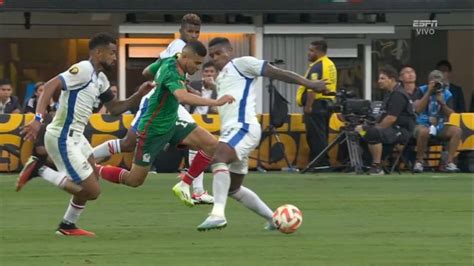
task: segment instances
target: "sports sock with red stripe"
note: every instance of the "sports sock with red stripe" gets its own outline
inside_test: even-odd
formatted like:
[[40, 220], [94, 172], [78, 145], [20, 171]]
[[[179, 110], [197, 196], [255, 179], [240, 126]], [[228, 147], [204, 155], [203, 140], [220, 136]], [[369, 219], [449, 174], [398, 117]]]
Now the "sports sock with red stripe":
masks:
[[110, 140], [103, 143], [95, 147], [93, 151], [93, 155], [95, 159], [99, 159], [101, 158], [108, 157], [115, 154], [121, 153], [120, 143], [120, 139], [113, 139], [115, 140]]
[[75, 224], [79, 218], [81, 214], [84, 210], [85, 209], [85, 205], [80, 205], [73, 202], [73, 199], [71, 199], [68, 207], [65, 213], [63, 218], [63, 222], [71, 224]]
[[188, 171], [186, 175], [183, 176], [183, 180], [186, 184], [191, 185], [193, 181], [194, 178], [199, 176], [209, 165], [211, 161], [212, 158], [206, 154], [201, 150], [199, 151], [198, 151], [192, 162]]
[[111, 166], [104, 166], [96, 165], [97, 169], [98, 167], [99, 174], [102, 178], [110, 182], [119, 184], [122, 183], [122, 179], [123, 175], [129, 172], [125, 169], [119, 167]]
[[231, 181], [229, 170], [227, 165], [223, 163], [217, 163], [212, 165], [213, 171], [213, 187], [214, 203], [213, 208], [211, 212], [211, 215], [222, 217], [225, 217], [225, 209], [227, 197]]

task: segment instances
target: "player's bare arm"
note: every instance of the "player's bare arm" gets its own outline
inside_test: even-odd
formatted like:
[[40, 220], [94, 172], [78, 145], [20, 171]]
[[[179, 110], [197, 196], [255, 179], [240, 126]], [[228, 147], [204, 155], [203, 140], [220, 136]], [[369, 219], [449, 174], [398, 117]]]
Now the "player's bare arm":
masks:
[[234, 97], [233, 97], [229, 95], [225, 95], [216, 100], [212, 99], [208, 99], [197, 96], [191, 93], [187, 92], [187, 90], [183, 88], [175, 91], [174, 94], [177, 99], [180, 103], [185, 104], [200, 106], [221, 106], [227, 103], [232, 103], [235, 101]]
[[316, 92], [322, 92], [322, 93], [326, 92], [326, 83], [321, 80], [313, 81], [309, 80], [302, 76], [294, 72], [286, 70], [281, 69], [271, 65], [272, 64], [267, 64], [264, 69], [263, 76], [274, 79], [289, 83], [301, 85], [311, 89]]
[[117, 115], [122, 113], [139, 105], [141, 98], [145, 96], [149, 91], [155, 87], [154, 83], [150, 81], [145, 81], [134, 94], [125, 100], [120, 101], [114, 97], [110, 97], [109, 100], [105, 100], [104, 104], [109, 111], [113, 115]]
[[[58, 76], [47, 82], [44, 86], [45, 86], [44, 91], [39, 98], [36, 109], [36, 116], [44, 116], [46, 113], [47, 107], [55, 94], [61, 90], [62, 84]], [[22, 129], [21, 134], [24, 135], [24, 139], [28, 141], [34, 141], [36, 138], [39, 131], [41, 127], [41, 119], [35, 119], [33, 120]]]

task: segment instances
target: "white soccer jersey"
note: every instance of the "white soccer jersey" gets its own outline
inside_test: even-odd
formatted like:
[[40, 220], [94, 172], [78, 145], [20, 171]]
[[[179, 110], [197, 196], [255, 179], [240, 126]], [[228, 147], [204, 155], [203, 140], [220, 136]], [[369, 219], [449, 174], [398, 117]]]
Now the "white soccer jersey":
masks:
[[262, 72], [267, 61], [257, 59], [250, 56], [246, 56], [244, 57], [236, 58], [227, 63], [218, 76], [216, 80], [218, 96], [220, 97], [224, 95], [232, 95], [235, 99], [234, 103], [221, 106], [218, 108], [221, 121], [221, 131], [233, 127], [248, 127], [248, 125], [259, 125], [256, 115], [256, 92], [255, 83], [257, 78], [263, 74]]
[[173, 56], [178, 53], [181, 53], [186, 44], [182, 39], [175, 39], [175, 40], [171, 42], [165, 50], [160, 53], [160, 58], [162, 59], [167, 58]]
[[78, 63], [72, 66], [66, 71], [58, 75], [62, 83], [62, 91], [59, 100], [59, 107], [53, 120], [47, 127], [48, 132], [58, 137], [65, 138], [67, 137], [71, 129], [75, 132], [82, 134], [87, 124], [92, 113], [94, 103], [98, 100], [99, 96], [110, 88], [110, 84], [105, 74], [101, 72], [96, 74], [90, 61], [86, 60]]

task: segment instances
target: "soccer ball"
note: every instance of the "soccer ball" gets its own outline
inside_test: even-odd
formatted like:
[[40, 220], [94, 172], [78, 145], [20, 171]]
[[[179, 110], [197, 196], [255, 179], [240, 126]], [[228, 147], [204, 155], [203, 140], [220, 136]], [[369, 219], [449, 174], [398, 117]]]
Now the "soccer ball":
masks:
[[295, 205], [286, 204], [277, 208], [273, 215], [273, 222], [280, 232], [287, 234], [293, 233], [301, 226], [303, 219], [302, 213]]

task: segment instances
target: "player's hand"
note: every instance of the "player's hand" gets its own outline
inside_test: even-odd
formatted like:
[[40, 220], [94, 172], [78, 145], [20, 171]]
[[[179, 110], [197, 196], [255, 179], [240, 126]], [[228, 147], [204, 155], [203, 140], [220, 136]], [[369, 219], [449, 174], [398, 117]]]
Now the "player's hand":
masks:
[[355, 127], [355, 131], [359, 133], [361, 133], [363, 130], [363, 126], [362, 125], [358, 125]]
[[233, 103], [235, 100], [235, 98], [233, 96], [229, 95], [225, 95], [216, 100], [216, 106], [221, 106], [228, 103], [229, 104]]
[[309, 114], [313, 113], [312, 112], [312, 106], [305, 106], [304, 109], [304, 113]]
[[36, 138], [41, 127], [41, 123], [35, 119], [28, 124], [24, 126], [20, 133], [20, 134], [24, 136], [24, 140], [27, 141], [35, 141]]
[[138, 90], [140, 94], [144, 96], [150, 92], [156, 85], [154, 81], [147, 81], [143, 83], [142, 83]]

